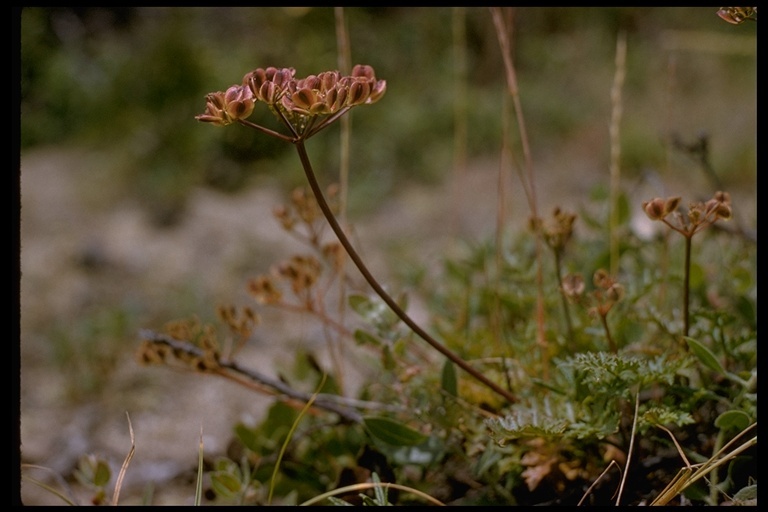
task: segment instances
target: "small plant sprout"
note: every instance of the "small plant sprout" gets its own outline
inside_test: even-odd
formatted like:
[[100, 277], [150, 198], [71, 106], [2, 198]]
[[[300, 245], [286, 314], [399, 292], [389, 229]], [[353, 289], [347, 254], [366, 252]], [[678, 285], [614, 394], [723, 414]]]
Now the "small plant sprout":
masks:
[[684, 323], [683, 336], [687, 337], [689, 332], [689, 296], [692, 238], [696, 234], [719, 220], [731, 220], [732, 212], [730, 196], [727, 192], [718, 191], [714, 194], [713, 198], [705, 202], [690, 203], [687, 215], [677, 209], [682, 198], [677, 196], [668, 198], [655, 198], [642, 204], [643, 209], [648, 217], [652, 220], [661, 222], [684, 237], [685, 243], [683, 319]]
[[[270, 67], [256, 69], [246, 74], [239, 85], [233, 85], [223, 92], [214, 92], [207, 95], [205, 112], [195, 118], [219, 127], [237, 123], [293, 144], [296, 148], [308, 182], [319, 207], [344, 249], [371, 287], [407, 326], [435, 349], [480, 382], [511, 403], [516, 401], [515, 396], [484, 375], [421, 328], [384, 289], [372, 275], [342, 229], [324, 195], [311, 164], [305, 146], [305, 141], [333, 123], [355, 106], [375, 104], [386, 93], [386, 81], [377, 79], [371, 66], [358, 64], [353, 67], [350, 75], [344, 76], [338, 71], [326, 71], [299, 79], [295, 78], [295, 69]], [[281, 133], [247, 120], [258, 103], [264, 103], [289, 133]], [[252, 291], [266, 299], [270, 298], [268, 282], [251, 284]], [[284, 221], [291, 221], [285, 216]]]

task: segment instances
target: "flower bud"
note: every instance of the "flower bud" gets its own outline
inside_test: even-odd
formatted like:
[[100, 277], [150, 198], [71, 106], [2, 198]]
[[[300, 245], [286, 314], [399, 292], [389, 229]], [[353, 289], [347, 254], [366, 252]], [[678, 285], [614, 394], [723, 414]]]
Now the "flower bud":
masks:
[[648, 217], [652, 220], [662, 220], [667, 213], [665, 200], [661, 198], [655, 198], [650, 201], [644, 202], [642, 204], [643, 209]]
[[562, 291], [567, 297], [576, 298], [582, 295], [585, 289], [585, 285], [583, 277], [579, 274], [568, 274], [563, 278], [562, 285]]
[[618, 283], [614, 283], [606, 290], [606, 296], [609, 300], [613, 302], [617, 302], [624, 297], [624, 289], [622, 285]]
[[349, 87], [349, 93], [347, 101], [347, 104], [353, 106], [363, 104], [370, 97], [371, 87], [369, 82], [362, 80], [355, 80]]
[[675, 211], [678, 207], [681, 200], [681, 196], [676, 196], [667, 198], [664, 204], [664, 214], [665, 216], [670, 213]]
[[593, 278], [593, 283], [596, 287], [606, 289], [610, 287], [613, 282], [608, 273], [605, 269], [599, 269], [594, 272]]
[[372, 104], [378, 101], [383, 96], [386, 91], [386, 80], [378, 80], [375, 84], [366, 103], [367, 104]]
[[716, 214], [719, 219], [726, 220], [730, 220], [732, 217], [732, 210], [730, 205], [725, 203], [718, 203], [718, 206], [716, 210]]
[[312, 107], [318, 102], [318, 98], [316, 92], [309, 88], [301, 88], [291, 95], [291, 99], [294, 107], [293, 110], [304, 114], [309, 114]]
[[226, 112], [231, 120], [245, 119], [253, 113], [254, 105], [253, 93], [249, 87], [241, 86], [232, 86], [225, 92], [224, 97]]
[[226, 126], [232, 122], [229, 118], [225, 110], [225, 101], [223, 92], [219, 91], [220, 92], [210, 93], [206, 96], [206, 108], [204, 114], [197, 116], [194, 118], [202, 122], [208, 122], [218, 126]]

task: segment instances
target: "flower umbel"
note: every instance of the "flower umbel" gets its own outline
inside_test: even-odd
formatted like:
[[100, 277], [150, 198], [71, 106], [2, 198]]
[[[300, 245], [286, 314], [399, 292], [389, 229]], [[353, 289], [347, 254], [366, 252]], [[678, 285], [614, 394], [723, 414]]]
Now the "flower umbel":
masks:
[[[327, 71], [296, 80], [294, 68], [258, 68], [244, 75], [241, 85], [233, 85], [225, 92], [208, 93], [205, 113], [196, 117], [198, 120], [224, 126], [237, 121], [283, 139], [292, 141], [305, 140], [333, 122], [355, 106], [376, 103], [386, 91], [386, 81], [376, 79], [372, 66], [357, 64], [349, 76], [344, 76], [338, 71]], [[290, 137], [246, 121], [251, 114], [256, 102], [264, 102], [290, 132]]]
[[688, 337], [689, 329], [689, 304], [690, 270], [692, 238], [696, 234], [719, 220], [730, 220], [732, 216], [731, 198], [727, 192], [718, 191], [706, 202], [690, 203], [687, 215], [678, 209], [680, 197], [674, 197], [666, 199], [656, 198], [642, 203], [643, 210], [651, 220], [660, 221], [683, 236], [685, 240], [685, 262], [683, 312], [684, 320], [683, 335]]
[[730, 195], [726, 192], [719, 191], [714, 194], [713, 198], [705, 202], [690, 203], [687, 216], [677, 210], [681, 197], [657, 198], [642, 203], [643, 210], [650, 219], [660, 221], [687, 238], [691, 237], [696, 233], [719, 220], [730, 220], [732, 213]]

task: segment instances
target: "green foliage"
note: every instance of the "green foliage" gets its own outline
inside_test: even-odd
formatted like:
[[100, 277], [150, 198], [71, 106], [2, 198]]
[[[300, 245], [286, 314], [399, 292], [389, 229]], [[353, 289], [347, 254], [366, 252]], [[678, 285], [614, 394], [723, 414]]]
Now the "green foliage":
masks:
[[92, 504], [96, 505], [105, 504], [107, 488], [111, 480], [112, 474], [108, 462], [103, 458], [93, 454], [88, 454], [81, 457], [79, 461], [77, 469], [74, 471], [74, 475], [78, 482], [94, 493], [91, 498]]
[[[308, 416], [299, 423], [288, 444], [278, 469], [278, 477], [274, 487], [275, 504], [294, 504], [331, 489], [345, 468], [353, 468], [364, 443], [365, 435], [362, 429], [333, 424]], [[218, 460], [212, 474], [215, 479], [212, 488], [219, 503], [258, 504], [267, 504], [268, 492], [280, 451], [299, 414], [299, 410], [281, 402], [272, 405], [263, 421], [255, 427], [238, 424], [235, 428], [235, 435], [244, 451], [240, 463], [224, 458]]]
[[[550, 387], [559, 389], [559, 393], [534, 395], [524, 404], [515, 404], [504, 417], [486, 420], [492, 435], [501, 444], [509, 440], [530, 437], [588, 439], [603, 439], [618, 431], [623, 411], [623, 404], [631, 401], [635, 394], [654, 385], [672, 385], [681, 371], [688, 363], [683, 360], [669, 360], [665, 355], [650, 359], [600, 352], [578, 353], [557, 363], [558, 373]], [[693, 422], [690, 414], [679, 409], [679, 403], [676, 407], [653, 405], [646, 411], [642, 411], [641, 419], [651, 423], [685, 425]], [[646, 430], [647, 423], [641, 424], [641, 430]]]
[[425, 442], [427, 437], [420, 433], [398, 422], [388, 418], [378, 417], [367, 417], [362, 419], [368, 431], [373, 437], [379, 441], [396, 447], [401, 446], [412, 446]]

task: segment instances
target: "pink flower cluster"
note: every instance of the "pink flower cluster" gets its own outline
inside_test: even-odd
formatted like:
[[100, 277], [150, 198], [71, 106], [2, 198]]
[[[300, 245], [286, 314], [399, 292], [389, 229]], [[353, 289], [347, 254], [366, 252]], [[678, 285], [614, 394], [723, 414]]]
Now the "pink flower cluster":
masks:
[[234, 85], [223, 91], [208, 93], [205, 114], [196, 116], [197, 120], [224, 126], [251, 116], [256, 102], [264, 102], [284, 121], [291, 125], [294, 132], [301, 133], [310, 123], [310, 118], [317, 116], [331, 116], [335, 119], [354, 106], [376, 103], [386, 92], [386, 81], [376, 79], [372, 66], [359, 64], [354, 67], [350, 75], [344, 77], [337, 71], [327, 71], [296, 80], [294, 68], [258, 68], [245, 75], [241, 85]]

